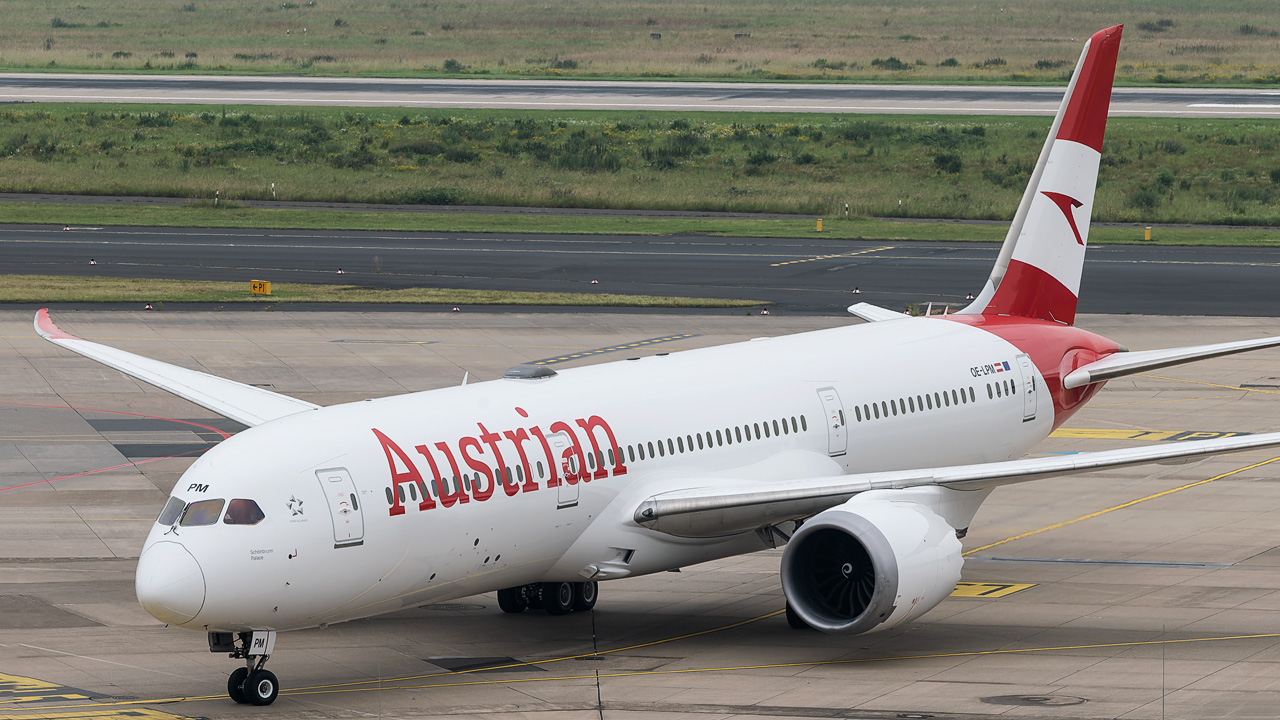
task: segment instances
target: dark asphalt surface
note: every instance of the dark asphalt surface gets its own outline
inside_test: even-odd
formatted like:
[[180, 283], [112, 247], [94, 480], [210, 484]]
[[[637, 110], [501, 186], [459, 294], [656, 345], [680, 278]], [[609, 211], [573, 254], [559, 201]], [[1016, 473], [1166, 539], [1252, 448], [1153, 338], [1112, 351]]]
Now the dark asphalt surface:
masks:
[[[781, 312], [837, 314], [858, 300], [900, 310], [907, 303], [963, 303], [966, 292], [978, 293], [998, 252], [997, 244], [868, 242], [814, 239], [606, 236], [139, 228], [74, 228], [4, 225], [0, 226], [0, 264], [4, 273], [218, 280], [351, 284], [378, 287], [431, 287], [639, 294], [756, 299]], [[1280, 313], [1280, 249], [1091, 246], [1082, 289], [1080, 312], [1197, 315], [1275, 316]]]
[[[1061, 100], [1064, 87], [675, 82], [583, 81], [562, 80], [320, 78], [280, 76], [113, 75], [16, 73], [0, 75], [0, 101], [198, 103], [413, 107], [520, 107], [682, 110], [854, 112], [930, 112], [954, 114], [1054, 114]], [[1280, 117], [1280, 104], [1267, 89], [1240, 89], [1152, 87], [1115, 89], [1110, 115]]]

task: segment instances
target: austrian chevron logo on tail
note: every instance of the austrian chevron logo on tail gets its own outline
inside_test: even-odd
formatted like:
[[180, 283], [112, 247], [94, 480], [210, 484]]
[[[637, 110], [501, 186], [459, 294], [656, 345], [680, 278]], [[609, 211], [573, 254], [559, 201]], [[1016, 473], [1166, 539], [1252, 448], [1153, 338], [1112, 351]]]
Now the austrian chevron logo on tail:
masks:
[[1041, 193], [1055, 203], [1062, 212], [1066, 219], [1074, 235], [1076, 242], [1081, 246], [1086, 245], [1077, 226], [1072, 210], [1082, 206], [1083, 202], [1062, 193], [1050, 191], [1042, 191]]

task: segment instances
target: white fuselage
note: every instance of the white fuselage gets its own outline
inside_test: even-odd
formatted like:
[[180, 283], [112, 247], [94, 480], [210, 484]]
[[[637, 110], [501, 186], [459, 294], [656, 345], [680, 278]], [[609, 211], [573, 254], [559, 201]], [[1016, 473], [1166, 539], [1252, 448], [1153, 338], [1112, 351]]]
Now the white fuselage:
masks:
[[266, 516], [255, 525], [154, 526], [140, 562], [138, 593], [146, 607], [156, 571], [142, 572], [154, 545], [172, 554], [185, 549], [200, 567], [205, 595], [189, 612], [157, 614], [172, 624], [207, 630], [292, 629], [328, 624], [536, 581], [606, 579], [665, 570], [765, 547], [754, 531], [706, 540], [675, 537], [636, 525], [631, 516], [641, 501], [662, 491], [718, 484], [759, 484], [848, 473], [999, 461], [1019, 456], [1050, 432], [1054, 412], [1040, 376], [1012, 344], [981, 329], [942, 320], [906, 318], [560, 371], [554, 378], [500, 380], [317, 409], [265, 423], [223, 442], [192, 465], [172, 493], [181, 501], [253, 499]]

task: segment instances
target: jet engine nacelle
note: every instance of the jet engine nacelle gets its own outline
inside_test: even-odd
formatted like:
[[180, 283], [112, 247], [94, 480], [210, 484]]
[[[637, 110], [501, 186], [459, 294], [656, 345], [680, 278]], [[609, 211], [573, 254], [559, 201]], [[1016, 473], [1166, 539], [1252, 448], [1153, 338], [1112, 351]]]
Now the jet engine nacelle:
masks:
[[790, 608], [812, 627], [826, 632], [861, 633], [883, 630], [918, 617], [937, 605], [955, 589], [962, 565], [961, 544], [954, 529], [941, 516], [921, 504], [883, 499], [883, 495], [873, 499], [854, 499], [818, 514], [803, 524], [787, 544], [781, 564], [781, 581]]

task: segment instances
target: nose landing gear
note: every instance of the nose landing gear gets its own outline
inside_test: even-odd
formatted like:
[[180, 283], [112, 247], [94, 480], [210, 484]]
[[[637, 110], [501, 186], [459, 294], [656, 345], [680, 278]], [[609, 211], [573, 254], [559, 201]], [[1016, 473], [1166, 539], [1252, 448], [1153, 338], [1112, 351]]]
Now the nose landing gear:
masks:
[[245, 659], [245, 665], [232, 672], [228, 679], [228, 696], [237, 703], [265, 706], [274, 702], [279, 692], [279, 684], [275, 675], [264, 667], [273, 649], [276, 636], [276, 631], [254, 631], [237, 633], [209, 632], [209, 643], [211, 652], [228, 652], [231, 659]]

